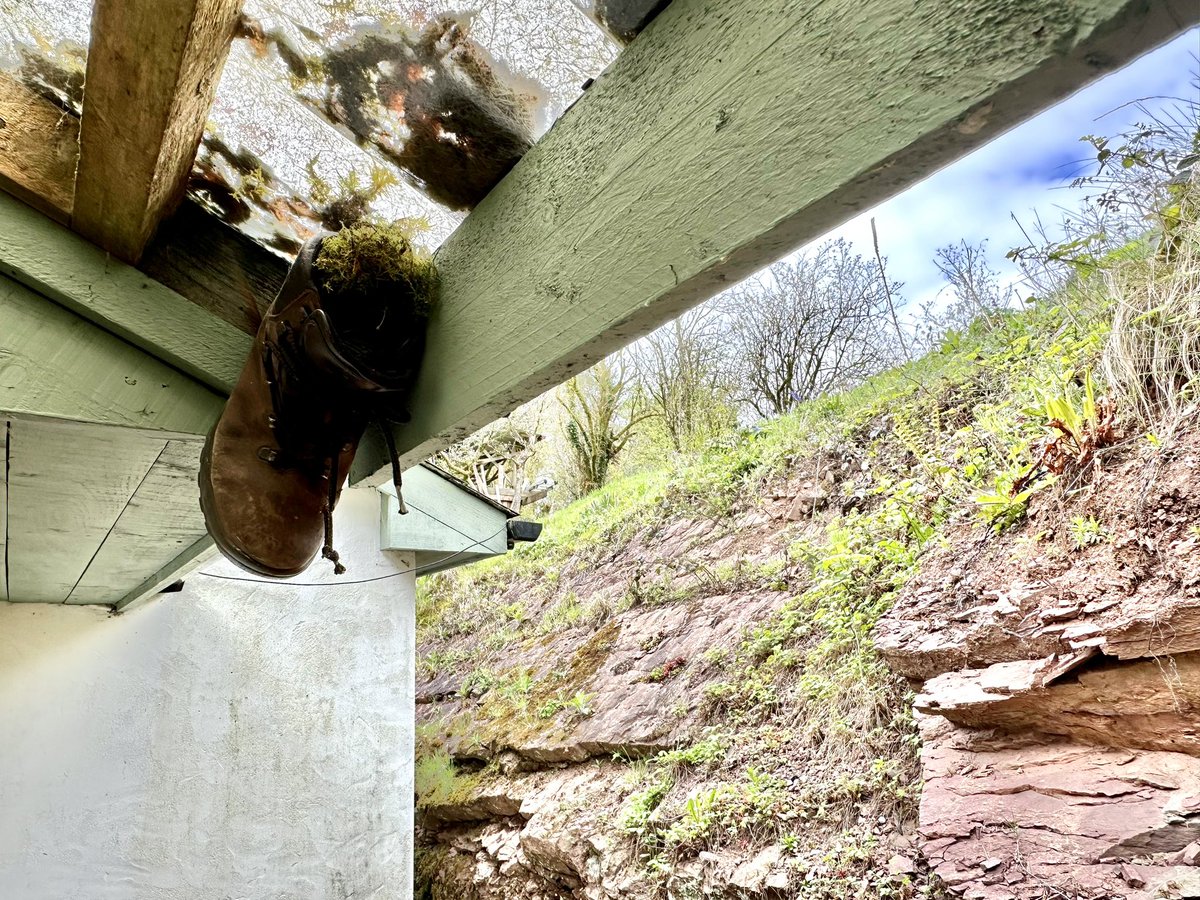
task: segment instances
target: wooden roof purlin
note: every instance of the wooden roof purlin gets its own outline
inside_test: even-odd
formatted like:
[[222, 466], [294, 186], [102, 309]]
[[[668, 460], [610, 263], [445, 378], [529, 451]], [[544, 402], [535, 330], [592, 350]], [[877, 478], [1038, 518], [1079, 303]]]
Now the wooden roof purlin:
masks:
[[[909, 185], [1095, 79], [1200, 22], [1200, 5], [1191, 0], [1083, 0], [1053, 6], [985, 0], [976, 3], [840, 0], [835, 3], [675, 0], [663, 9], [463, 222], [435, 254], [443, 284], [408, 422], [395, 433], [407, 469], [764, 265]], [[43, 301], [183, 374], [162, 381], [175, 418], [198, 439], [244, 360], [254, 316], [247, 306], [270, 300], [287, 263], [184, 199], [186, 182], [240, 10], [238, 0], [96, 0], [81, 121], [13, 79], [0, 76], [0, 186], [13, 197], [0, 197], [0, 271]], [[159, 406], [131, 409], [132, 385], [73, 373], [75, 394], [7, 388], [14, 360], [45, 356], [45, 337], [28, 329], [0, 333], [0, 416], [49, 416], [154, 434]], [[377, 485], [387, 480], [382, 438], [367, 435], [351, 479]], [[77, 339], [98, 348], [94, 334], [76, 330]]]

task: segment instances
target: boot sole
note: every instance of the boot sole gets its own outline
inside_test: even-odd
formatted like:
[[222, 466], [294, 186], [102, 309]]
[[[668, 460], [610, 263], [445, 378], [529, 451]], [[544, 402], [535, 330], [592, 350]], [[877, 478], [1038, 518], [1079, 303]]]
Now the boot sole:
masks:
[[231, 542], [227, 535], [218, 526], [219, 519], [215, 513], [215, 499], [212, 488], [211, 477], [211, 457], [216, 427], [215, 423], [205, 441], [200, 460], [200, 467], [197, 479], [200, 497], [200, 504], [208, 533], [224, 557], [245, 571], [264, 577], [279, 579], [293, 577], [304, 572], [308, 566], [293, 570], [272, 569], [247, 556]]

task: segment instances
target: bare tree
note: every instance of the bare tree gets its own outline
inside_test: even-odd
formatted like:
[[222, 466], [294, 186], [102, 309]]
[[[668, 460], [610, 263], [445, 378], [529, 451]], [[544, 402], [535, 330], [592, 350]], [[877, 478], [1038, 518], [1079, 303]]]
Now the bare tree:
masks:
[[632, 364], [641, 388], [653, 413], [661, 418], [672, 445], [677, 452], [694, 448], [701, 439], [731, 424], [733, 419], [726, 374], [726, 349], [728, 341], [717, 307], [706, 305], [694, 309], [650, 334], [630, 350]]
[[633, 401], [632, 380], [626, 372], [623, 362], [611, 356], [567, 382], [560, 391], [559, 401], [565, 415], [564, 429], [572, 466], [575, 471], [580, 495], [596, 490], [606, 482], [611, 466], [633, 435], [635, 426], [646, 417], [646, 413], [630, 408]]
[[[813, 397], [848, 387], [898, 362], [903, 355], [889, 317], [889, 286], [884, 281], [881, 267], [853, 252], [851, 245], [841, 239], [824, 243], [812, 254], [772, 265], [762, 277], [745, 282], [725, 295], [723, 309], [730, 326], [730, 339], [740, 366], [741, 399], [762, 417], [778, 415]], [[892, 283], [891, 294], [898, 294], [900, 284]]]
[[986, 240], [974, 245], [964, 240], [940, 248], [935, 252], [934, 263], [953, 292], [955, 298], [938, 317], [941, 328], [962, 330], [969, 326], [980, 317], [992, 325], [998, 312], [1008, 306], [1010, 294], [1002, 292], [998, 279], [998, 273], [989, 267], [986, 256]]

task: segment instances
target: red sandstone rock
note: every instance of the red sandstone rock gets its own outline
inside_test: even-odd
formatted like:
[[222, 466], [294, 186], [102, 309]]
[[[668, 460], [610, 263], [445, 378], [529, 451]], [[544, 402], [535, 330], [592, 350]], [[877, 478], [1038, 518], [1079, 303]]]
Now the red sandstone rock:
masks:
[[1042, 681], [1038, 673], [1054, 671], [1054, 659], [997, 664], [986, 669], [946, 673], [928, 681], [914, 703], [920, 712], [939, 715], [959, 724], [1022, 733], [1037, 732], [1068, 737], [1100, 746], [1169, 750], [1200, 756], [1200, 653], [1188, 653], [1162, 659], [1144, 659], [1128, 662], [1100, 659], [1060, 675], [1052, 684]]
[[[1200, 837], [1200, 815], [1189, 811], [1200, 797], [1200, 759], [1176, 753], [1105, 749], [1064, 741], [1009, 736], [957, 727], [939, 718], [922, 717], [923, 763], [926, 781], [921, 810], [922, 847], [936, 871], [957, 894], [982, 900], [1043, 900], [1047, 887], [1075, 890], [1074, 896], [1148, 900], [1170, 883], [1200, 893], [1200, 870], [1175, 864], [1173, 857]], [[1121, 876], [1121, 864], [1132, 865], [1145, 887], [1136, 889]]]

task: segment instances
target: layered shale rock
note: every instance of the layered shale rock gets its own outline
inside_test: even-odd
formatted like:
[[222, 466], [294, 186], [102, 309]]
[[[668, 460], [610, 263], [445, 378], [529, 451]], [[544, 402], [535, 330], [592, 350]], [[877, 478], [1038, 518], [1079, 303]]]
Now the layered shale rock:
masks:
[[[1200, 520], [1200, 444], [1194, 436], [1160, 457], [1132, 459], [1116, 470], [1098, 473], [1080, 498], [1046, 498], [1032, 509], [1028, 523], [1019, 534], [981, 538], [965, 529], [951, 547], [930, 557], [878, 630], [877, 647], [894, 670], [922, 684], [915, 704], [922, 719], [924, 790], [920, 821], [923, 852], [954, 893], [970, 900], [1101, 900], [1200, 897], [1200, 564], [1196, 525]], [[1071, 516], [1102, 522], [1106, 539], [1085, 547], [1068, 539]]]
[[[946, 673], [927, 682], [915, 705], [920, 712], [941, 716], [960, 725], [1017, 732], [1035, 726], [1039, 733], [1063, 737], [1098, 746], [1176, 751], [1200, 757], [1200, 652], [1122, 662], [1088, 654], [1076, 654], [1071, 657], [997, 664], [986, 669]], [[1061, 670], [1074, 661], [1070, 671]]]
[[1148, 899], [1158, 897], [1200, 897], [1200, 868], [1196, 868], [1200, 839], [1200, 759], [1180, 753], [1102, 748], [1073, 741], [962, 728], [933, 716], [923, 720], [925, 786], [921, 811], [923, 848], [931, 864], [952, 890], [971, 900], [1037, 900], [1048, 897]]
[[[487, 701], [499, 688], [473, 689], [467, 665], [423, 676], [417, 686], [418, 724], [459, 767], [487, 767], [488, 776], [476, 787], [445, 802], [421, 802], [417, 818], [427, 900], [650, 900], [657, 895], [639, 857], [639, 847], [621, 827], [621, 809], [632, 790], [629, 761], [693, 742], [700, 731], [705, 685], [725, 677], [709, 652], [737, 646], [748, 623], [766, 621], [788, 597], [779, 577], [759, 575], [762, 565], [786, 558], [787, 545], [801, 533], [818, 533], [823, 526], [812, 498], [823, 479], [797, 477], [735, 520], [682, 519], [642, 531], [604, 561], [564, 575], [557, 593], [576, 597], [582, 606], [604, 609], [603, 621], [548, 631], [537, 638], [487, 650], [489, 671], [526, 673], [536, 692], [521, 701], [527, 712], [514, 716], [494, 715]], [[750, 852], [702, 853], [676, 873], [673, 883], [701, 892], [700, 897], [776, 898], [789, 882], [778, 846]], [[564, 708], [542, 717], [528, 713], [576, 696], [587, 710]], [[424, 645], [426, 654], [462, 644], [463, 636]], [[507, 605], [522, 600], [520, 584], [496, 600]]]

